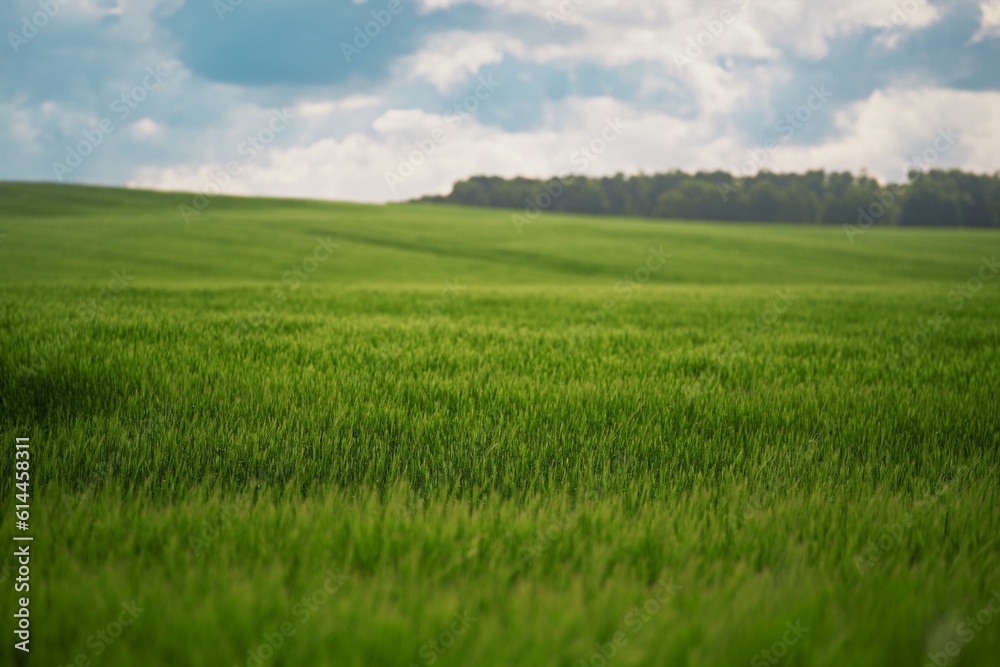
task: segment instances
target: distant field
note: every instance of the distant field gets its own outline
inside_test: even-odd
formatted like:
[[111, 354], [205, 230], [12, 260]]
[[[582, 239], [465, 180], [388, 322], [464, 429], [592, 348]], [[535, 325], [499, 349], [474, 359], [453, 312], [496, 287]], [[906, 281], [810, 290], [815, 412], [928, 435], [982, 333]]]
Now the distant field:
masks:
[[[1000, 245], [996, 232], [874, 228], [850, 242], [840, 227], [674, 222], [545, 215], [518, 233], [506, 211], [427, 205], [372, 206], [221, 197], [187, 225], [176, 208], [192, 195], [0, 183], [0, 429], [5, 443], [32, 438], [32, 664], [153, 665], [421, 665], [995, 665], [1000, 651], [1000, 617], [975, 614], [1000, 602], [1000, 278], [992, 264]], [[14, 457], [0, 457], [4, 541], [12, 544]], [[8, 547], [0, 559], [4, 615], [10, 620], [16, 563]], [[9, 629], [0, 664], [13, 656]]]

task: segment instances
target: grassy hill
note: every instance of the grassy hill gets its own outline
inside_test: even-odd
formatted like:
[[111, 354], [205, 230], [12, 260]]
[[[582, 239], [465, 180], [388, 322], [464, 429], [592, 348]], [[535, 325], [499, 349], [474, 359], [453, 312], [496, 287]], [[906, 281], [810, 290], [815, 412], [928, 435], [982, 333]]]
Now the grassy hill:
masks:
[[[545, 215], [518, 233], [507, 211], [421, 204], [381, 206], [219, 197], [187, 224], [178, 209], [192, 194], [0, 183], [0, 429], [6, 442], [31, 437], [34, 660], [69, 665], [81, 655], [96, 665], [548, 665], [925, 664], [944, 655], [952, 664], [987, 665], [1000, 650], [1000, 623], [960, 628], [1000, 588], [998, 460], [1000, 456], [1000, 289], [992, 265], [1000, 237], [989, 231], [872, 229], [850, 242], [840, 227], [674, 222]], [[0, 461], [3, 507], [14, 506], [14, 455]], [[134, 599], [143, 610], [118, 636], [102, 635]], [[0, 578], [14, 579], [9, 555]]]

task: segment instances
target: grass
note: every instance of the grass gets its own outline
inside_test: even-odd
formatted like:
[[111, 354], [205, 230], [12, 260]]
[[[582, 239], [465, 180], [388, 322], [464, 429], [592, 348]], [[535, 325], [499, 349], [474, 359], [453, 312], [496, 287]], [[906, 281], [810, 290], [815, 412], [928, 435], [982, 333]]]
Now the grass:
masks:
[[[1000, 621], [961, 626], [1000, 590], [998, 278], [969, 283], [1000, 244], [994, 232], [874, 228], [850, 243], [840, 227], [662, 222], [546, 215], [518, 234], [505, 211], [419, 205], [372, 206], [222, 197], [187, 225], [176, 208], [191, 195], [0, 183], [0, 404], [3, 441], [32, 437], [32, 664], [155, 665], [724, 665], [931, 664], [990, 665], [1000, 650]], [[13, 456], [0, 459], [3, 508], [13, 506]], [[113, 625], [131, 601], [142, 610], [127, 627]], [[13, 581], [10, 555], [0, 578]]]

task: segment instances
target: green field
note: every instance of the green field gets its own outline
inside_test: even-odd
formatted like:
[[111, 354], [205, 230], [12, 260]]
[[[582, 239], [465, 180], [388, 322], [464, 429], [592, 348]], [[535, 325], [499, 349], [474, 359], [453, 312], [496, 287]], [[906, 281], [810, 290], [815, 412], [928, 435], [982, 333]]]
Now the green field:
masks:
[[[1000, 590], [1000, 281], [991, 262], [1000, 249], [997, 232], [874, 228], [850, 242], [840, 227], [674, 222], [545, 215], [518, 233], [507, 211], [425, 205], [374, 206], [220, 197], [187, 225], [177, 210], [192, 195], [0, 183], [0, 426], [6, 453], [0, 460], [4, 542], [14, 544], [14, 438], [31, 437], [31, 664], [115, 666], [496, 665], [995, 665], [1000, 651]], [[0, 664], [13, 664], [16, 558], [4, 546], [2, 610], [6, 620]]]

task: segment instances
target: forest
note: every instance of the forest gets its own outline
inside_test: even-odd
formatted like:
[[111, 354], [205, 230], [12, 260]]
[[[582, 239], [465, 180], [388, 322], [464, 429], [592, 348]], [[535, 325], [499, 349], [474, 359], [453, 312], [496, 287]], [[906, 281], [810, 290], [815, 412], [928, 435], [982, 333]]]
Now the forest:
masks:
[[425, 197], [419, 201], [524, 210], [525, 216], [534, 217], [541, 211], [697, 220], [782, 222], [905, 226], [1000, 227], [1000, 174], [985, 175], [953, 170], [910, 171], [906, 183], [881, 183], [868, 175], [816, 170], [802, 174], [763, 172], [742, 178], [723, 171], [688, 173], [677, 171], [652, 175], [618, 175], [607, 177], [568, 176], [545, 180], [476, 176], [455, 184], [450, 195]]

